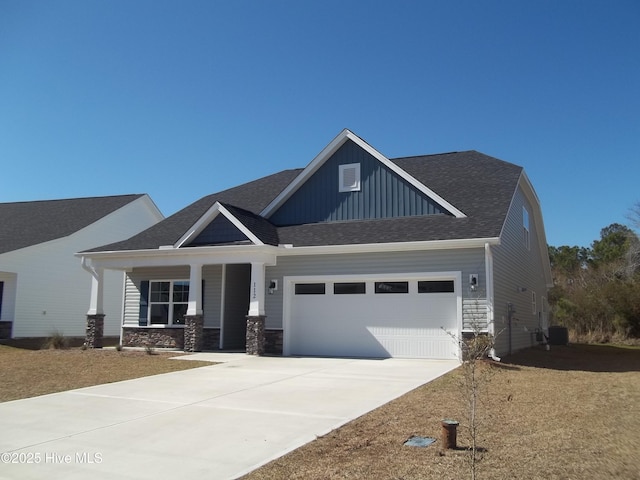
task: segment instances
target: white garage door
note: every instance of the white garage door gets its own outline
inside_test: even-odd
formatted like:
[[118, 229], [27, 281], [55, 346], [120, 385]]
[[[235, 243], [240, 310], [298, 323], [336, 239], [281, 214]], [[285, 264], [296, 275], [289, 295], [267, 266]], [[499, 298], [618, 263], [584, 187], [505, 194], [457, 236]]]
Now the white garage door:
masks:
[[285, 354], [302, 355], [366, 357], [391, 357], [449, 359], [459, 357], [457, 344], [459, 311], [456, 285], [460, 283], [454, 278], [413, 277], [365, 279], [351, 278], [315, 279], [298, 277], [288, 281], [289, 310], [285, 317]]

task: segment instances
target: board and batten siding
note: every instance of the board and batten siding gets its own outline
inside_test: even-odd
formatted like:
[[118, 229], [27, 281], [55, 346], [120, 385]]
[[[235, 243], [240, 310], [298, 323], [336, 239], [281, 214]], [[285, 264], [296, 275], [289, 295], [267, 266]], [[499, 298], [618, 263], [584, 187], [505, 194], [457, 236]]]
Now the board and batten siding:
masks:
[[[520, 186], [516, 192], [502, 232], [500, 245], [492, 247], [494, 271], [494, 313], [496, 340], [496, 349], [499, 355], [509, 354], [509, 343], [508, 304], [511, 303], [515, 309], [511, 326], [511, 351], [532, 346], [536, 329], [540, 327], [540, 316], [543, 310], [542, 303], [547, 294], [546, 284], [542, 267], [541, 251], [547, 253], [547, 246], [538, 244], [537, 226], [534, 217], [536, 211]], [[530, 249], [525, 245], [523, 229], [523, 206], [527, 209], [529, 216], [529, 235]], [[537, 304], [534, 312], [532, 301], [532, 292], [535, 292]]]
[[[124, 327], [139, 327], [140, 291], [142, 282], [152, 280], [189, 280], [190, 272], [188, 265], [183, 267], [169, 267], [137, 268], [127, 274], [125, 282], [125, 296], [123, 322]], [[203, 300], [204, 312], [204, 326], [214, 328], [220, 326], [221, 309], [220, 311], [222, 284], [222, 265], [208, 265], [203, 267], [202, 277], [204, 282]]]
[[[276, 225], [290, 225], [307, 223], [361, 219], [372, 219], [431, 214], [447, 214], [446, 210], [389, 169], [367, 152], [350, 140], [343, 145], [268, 219]], [[339, 192], [339, 165], [360, 164], [360, 191]]]
[[[458, 249], [454, 250], [442, 250], [326, 255], [280, 257], [276, 266], [266, 267], [266, 281], [277, 280], [281, 287], [272, 294], [267, 294], [265, 299], [266, 315], [266, 329], [283, 329], [283, 277], [296, 276], [367, 275], [412, 273], [427, 272], [445, 272], [462, 271], [462, 291], [463, 303], [467, 303], [463, 310], [463, 329], [470, 329], [472, 322], [478, 323], [484, 331], [486, 327], [486, 308], [482, 317], [482, 305], [486, 305], [485, 294], [485, 266], [484, 249]], [[469, 274], [479, 274], [479, 287], [477, 291], [471, 292], [468, 284]]]

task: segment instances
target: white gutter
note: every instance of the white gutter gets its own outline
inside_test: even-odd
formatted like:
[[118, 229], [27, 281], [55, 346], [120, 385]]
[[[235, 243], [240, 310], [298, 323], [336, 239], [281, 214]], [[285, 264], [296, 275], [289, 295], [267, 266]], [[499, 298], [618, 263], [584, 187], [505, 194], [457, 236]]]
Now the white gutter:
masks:
[[189, 257], [220, 255], [267, 254], [280, 256], [332, 254], [345, 253], [362, 253], [392, 251], [430, 250], [445, 249], [484, 248], [485, 244], [500, 245], [500, 238], [491, 238], [465, 239], [407, 242], [374, 243], [369, 244], [306, 246], [281, 245], [277, 246], [267, 245], [234, 245], [176, 248], [169, 246], [151, 249], [90, 252], [76, 253], [75, 256], [82, 257], [84, 266], [86, 259], [106, 260], [142, 258], [191, 258]]
[[307, 246], [298, 247], [287, 245], [281, 247], [285, 251], [279, 251], [277, 255], [314, 255], [348, 253], [364, 253], [398, 251], [427, 250], [452, 249], [475, 248], [484, 248], [485, 244], [500, 245], [500, 238], [481, 238], [479, 239], [467, 239], [445, 240], [405, 242], [378, 243], [370, 244]]

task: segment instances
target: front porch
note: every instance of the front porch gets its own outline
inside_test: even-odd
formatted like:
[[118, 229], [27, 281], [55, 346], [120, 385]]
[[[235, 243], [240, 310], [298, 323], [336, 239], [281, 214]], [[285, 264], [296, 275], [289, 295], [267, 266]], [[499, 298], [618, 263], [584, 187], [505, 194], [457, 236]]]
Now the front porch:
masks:
[[[273, 354], [281, 356], [283, 339], [282, 328], [269, 328], [266, 324], [265, 297], [265, 266], [276, 262], [272, 255], [262, 261], [219, 263], [210, 254], [207, 262], [192, 262], [187, 265], [178, 265], [177, 258], [161, 263], [137, 259], [137, 265], [123, 268], [125, 282], [121, 332], [121, 345], [126, 346], [181, 349], [188, 352], [205, 351], [244, 351], [251, 355]], [[101, 348], [101, 325], [105, 315], [101, 312], [102, 294], [101, 281], [105, 269], [115, 267], [107, 263], [102, 265], [93, 258], [91, 266], [84, 266], [93, 276], [91, 304], [87, 317], [87, 332], [86, 345], [91, 348]]]

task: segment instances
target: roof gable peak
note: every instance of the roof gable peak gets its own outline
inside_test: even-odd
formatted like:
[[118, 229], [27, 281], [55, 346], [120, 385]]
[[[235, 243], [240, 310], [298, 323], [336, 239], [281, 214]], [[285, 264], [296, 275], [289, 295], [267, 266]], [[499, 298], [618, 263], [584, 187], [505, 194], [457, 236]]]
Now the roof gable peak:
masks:
[[349, 140], [361, 148], [408, 183], [439, 204], [452, 215], [458, 218], [466, 218], [465, 214], [389, 159], [351, 131], [345, 128], [319, 153], [281, 193], [259, 214], [267, 219], [275, 212], [335, 153]]
[[205, 214], [200, 217], [195, 224], [191, 226], [177, 242], [173, 246], [173, 248], [179, 248], [187, 245], [194, 240], [220, 215], [224, 216], [234, 227], [251, 241], [255, 245], [264, 245], [264, 243], [235, 216], [226, 206], [219, 202], [215, 202], [213, 206], [209, 208]]

